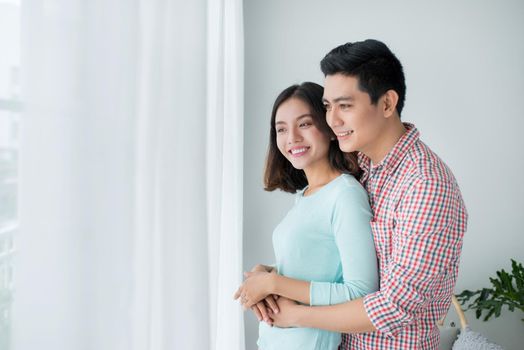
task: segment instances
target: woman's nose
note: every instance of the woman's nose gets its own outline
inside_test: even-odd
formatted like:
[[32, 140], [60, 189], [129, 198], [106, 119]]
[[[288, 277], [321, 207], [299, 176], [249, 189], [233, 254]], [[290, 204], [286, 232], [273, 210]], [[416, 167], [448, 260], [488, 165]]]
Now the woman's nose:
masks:
[[302, 136], [301, 136], [299, 131], [294, 129], [292, 129], [289, 131], [288, 138], [288, 144], [291, 144], [302, 141]]

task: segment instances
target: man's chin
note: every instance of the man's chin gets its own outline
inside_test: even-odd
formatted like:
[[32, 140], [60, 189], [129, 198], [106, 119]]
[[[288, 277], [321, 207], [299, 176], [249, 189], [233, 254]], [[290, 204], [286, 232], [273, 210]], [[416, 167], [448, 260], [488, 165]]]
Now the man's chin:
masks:
[[354, 148], [355, 147], [351, 147], [347, 145], [339, 145], [340, 150], [345, 153], [350, 153], [356, 151]]

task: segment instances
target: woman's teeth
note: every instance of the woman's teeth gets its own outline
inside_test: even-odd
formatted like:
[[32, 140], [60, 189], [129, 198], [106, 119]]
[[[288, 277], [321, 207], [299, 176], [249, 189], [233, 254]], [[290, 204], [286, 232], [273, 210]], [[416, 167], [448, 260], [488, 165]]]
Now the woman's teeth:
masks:
[[291, 150], [291, 154], [293, 154], [293, 155], [305, 152], [308, 149], [305, 147], [303, 148], [293, 149]]

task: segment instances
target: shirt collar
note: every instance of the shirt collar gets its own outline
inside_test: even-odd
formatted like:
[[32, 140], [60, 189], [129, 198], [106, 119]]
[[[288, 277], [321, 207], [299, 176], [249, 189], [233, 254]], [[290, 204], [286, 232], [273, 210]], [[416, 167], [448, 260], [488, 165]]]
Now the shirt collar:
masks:
[[419, 138], [419, 132], [413, 124], [407, 123], [403, 123], [407, 131], [400, 138], [395, 145], [381, 162], [373, 165], [372, 169], [370, 169], [370, 158], [360, 152], [358, 154], [358, 161], [360, 166], [363, 171], [361, 181], [365, 182], [369, 176], [370, 170], [386, 170], [388, 175], [396, 168], [409, 150]]

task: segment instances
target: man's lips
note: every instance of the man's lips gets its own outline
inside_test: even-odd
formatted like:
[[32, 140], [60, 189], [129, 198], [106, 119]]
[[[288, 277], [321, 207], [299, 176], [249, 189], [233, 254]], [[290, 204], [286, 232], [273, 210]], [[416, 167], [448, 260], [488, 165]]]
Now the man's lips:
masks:
[[346, 130], [348, 131], [335, 132], [335, 136], [336, 135], [338, 140], [344, 140], [348, 138], [349, 138], [349, 136], [353, 134], [354, 131], [352, 130]]

